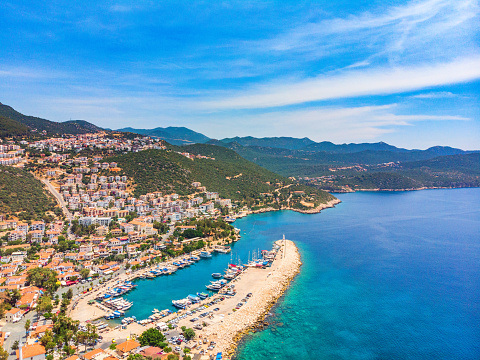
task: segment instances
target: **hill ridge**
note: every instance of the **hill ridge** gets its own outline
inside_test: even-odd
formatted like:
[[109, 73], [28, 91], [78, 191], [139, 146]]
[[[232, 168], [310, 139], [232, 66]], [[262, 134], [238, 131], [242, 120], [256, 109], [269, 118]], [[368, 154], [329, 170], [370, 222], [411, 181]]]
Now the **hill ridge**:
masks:
[[19, 112], [10, 106], [0, 102], [0, 115], [25, 125], [32, 130], [37, 130], [38, 132], [47, 131], [47, 133], [62, 134], [73, 134], [73, 135], [93, 132], [102, 131], [103, 129], [95, 125], [84, 120], [71, 120], [63, 122], [56, 122], [38, 117], [25, 115]]

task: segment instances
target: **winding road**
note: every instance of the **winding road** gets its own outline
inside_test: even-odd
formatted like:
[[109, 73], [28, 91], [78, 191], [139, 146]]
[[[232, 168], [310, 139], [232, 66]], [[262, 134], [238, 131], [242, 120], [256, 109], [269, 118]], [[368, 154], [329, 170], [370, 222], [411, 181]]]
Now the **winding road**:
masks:
[[47, 179], [40, 179], [47, 187], [48, 190], [54, 195], [61, 207], [63, 212], [67, 219], [68, 219], [70, 223], [73, 217], [71, 213], [68, 209], [66, 204], [61, 195], [53, 186]]

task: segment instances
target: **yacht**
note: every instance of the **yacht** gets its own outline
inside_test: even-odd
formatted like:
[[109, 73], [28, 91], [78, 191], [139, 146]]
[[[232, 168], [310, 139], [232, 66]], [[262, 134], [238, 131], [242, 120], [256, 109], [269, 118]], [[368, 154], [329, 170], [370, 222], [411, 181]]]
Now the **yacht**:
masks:
[[219, 284], [213, 283], [209, 285], [206, 285], [206, 288], [212, 291], [218, 291], [223, 287]]
[[172, 305], [180, 309], [184, 309], [188, 307], [188, 306], [192, 304], [188, 299], [183, 299], [179, 300], [172, 300]]
[[199, 256], [203, 258], [208, 258], [212, 257], [211, 253], [207, 251], [201, 251]]

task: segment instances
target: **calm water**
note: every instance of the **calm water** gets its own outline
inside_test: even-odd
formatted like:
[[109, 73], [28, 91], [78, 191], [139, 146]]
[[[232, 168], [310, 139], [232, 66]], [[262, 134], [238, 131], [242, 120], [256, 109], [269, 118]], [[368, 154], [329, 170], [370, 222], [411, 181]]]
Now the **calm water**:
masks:
[[[234, 255], [246, 260], [249, 250], [267, 248], [284, 234], [299, 245], [304, 265], [300, 273], [285, 296], [275, 308], [271, 326], [264, 331], [248, 336], [240, 347], [237, 358], [243, 360], [268, 358], [277, 359], [480, 359], [480, 189], [460, 189], [389, 193], [360, 193], [340, 195], [343, 204], [315, 215], [305, 215], [292, 212], [279, 212], [257, 215], [239, 220], [234, 224], [242, 230], [243, 238], [234, 246]], [[128, 297], [136, 302], [130, 313], [142, 317], [149, 316], [153, 307], [161, 309], [167, 307], [172, 299], [180, 298], [194, 291], [202, 291], [212, 272], [222, 270], [230, 259], [230, 255], [218, 255], [212, 259], [203, 261], [173, 276], [141, 281], [141, 286]]]

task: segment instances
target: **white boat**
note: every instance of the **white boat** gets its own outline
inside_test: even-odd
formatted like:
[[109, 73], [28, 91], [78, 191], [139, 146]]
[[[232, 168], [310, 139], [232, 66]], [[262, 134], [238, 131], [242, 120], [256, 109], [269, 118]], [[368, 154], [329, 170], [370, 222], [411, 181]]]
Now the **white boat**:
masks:
[[194, 303], [199, 302], [201, 300], [200, 297], [197, 296], [193, 294], [189, 294], [187, 298], [189, 300]]
[[190, 301], [187, 299], [182, 299], [180, 300], [172, 300], [172, 304], [176, 307], [181, 309], [185, 309], [187, 306], [191, 305], [191, 301]]
[[221, 285], [217, 284], [209, 284], [211, 285], [206, 285], [206, 288], [212, 291], [219, 291], [222, 287]]
[[208, 258], [212, 257], [211, 253], [207, 251], [201, 251], [199, 255], [200, 257], [204, 258]]

